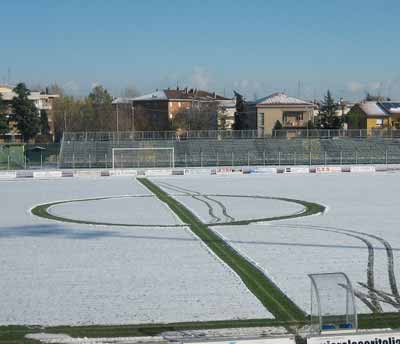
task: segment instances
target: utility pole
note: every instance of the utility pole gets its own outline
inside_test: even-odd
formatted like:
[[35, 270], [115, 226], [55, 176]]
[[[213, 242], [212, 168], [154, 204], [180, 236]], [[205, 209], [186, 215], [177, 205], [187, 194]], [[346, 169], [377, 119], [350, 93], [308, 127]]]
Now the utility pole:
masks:
[[135, 131], [135, 109], [133, 103], [133, 101], [131, 107], [132, 115], [131, 120], [132, 122], [131, 127], [132, 131]]
[[119, 131], [119, 116], [118, 105], [118, 101], [117, 99], [116, 106], [116, 125], [117, 135]]

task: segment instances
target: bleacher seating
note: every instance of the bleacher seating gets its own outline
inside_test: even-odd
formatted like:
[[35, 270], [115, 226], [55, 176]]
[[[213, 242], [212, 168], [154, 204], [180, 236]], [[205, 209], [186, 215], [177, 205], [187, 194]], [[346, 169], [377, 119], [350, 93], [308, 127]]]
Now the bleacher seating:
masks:
[[[123, 148], [174, 147], [175, 157], [175, 166], [179, 167], [220, 166], [273, 165], [342, 164], [367, 163], [400, 163], [400, 142], [396, 139], [373, 138], [369, 139], [351, 138], [307, 139], [254, 138], [250, 139], [221, 139], [155, 140], [147, 140], [143, 141], [125, 138], [124, 140], [88, 140], [83, 137], [78, 139], [62, 142], [60, 156], [60, 167], [65, 168], [85, 168], [89, 167], [106, 168], [112, 167], [112, 148]], [[162, 167], [156, 163], [154, 167]], [[149, 167], [147, 166], [134, 166], [138, 167]]]

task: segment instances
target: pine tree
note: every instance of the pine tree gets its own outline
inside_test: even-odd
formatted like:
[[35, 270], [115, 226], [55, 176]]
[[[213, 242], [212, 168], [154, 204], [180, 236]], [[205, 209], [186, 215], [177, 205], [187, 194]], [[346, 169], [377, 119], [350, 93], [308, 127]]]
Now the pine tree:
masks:
[[320, 107], [317, 123], [319, 128], [324, 129], [340, 129], [342, 125], [342, 119], [336, 115], [336, 111], [339, 109], [333, 98], [329, 90], [328, 90]]
[[12, 101], [12, 105], [13, 111], [12, 120], [16, 122], [16, 126], [20, 133], [24, 141], [28, 141], [33, 138], [37, 135], [40, 129], [40, 120], [39, 116], [38, 111], [33, 102], [28, 98], [31, 92], [27, 88], [24, 83], [20, 83], [12, 90], [16, 93], [16, 97]]
[[0, 134], [4, 134], [8, 132], [9, 131], [8, 122], [6, 115], [6, 107], [2, 98], [2, 96], [0, 93]]
[[48, 135], [50, 131], [50, 129], [48, 123], [48, 115], [46, 110], [42, 110], [41, 112], [40, 110], [40, 131], [41, 135]]

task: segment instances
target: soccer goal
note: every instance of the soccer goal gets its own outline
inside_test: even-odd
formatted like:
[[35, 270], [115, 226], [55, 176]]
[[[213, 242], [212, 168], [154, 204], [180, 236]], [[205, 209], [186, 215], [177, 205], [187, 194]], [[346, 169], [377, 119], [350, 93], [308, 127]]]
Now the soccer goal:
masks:
[[175, 168], [175, 162], [174, 147], [147, 147], [145, 148], [112, 148], [112, 165], [113, 169], [118, 168], [162, 168], [160, 167], [169, 168]]

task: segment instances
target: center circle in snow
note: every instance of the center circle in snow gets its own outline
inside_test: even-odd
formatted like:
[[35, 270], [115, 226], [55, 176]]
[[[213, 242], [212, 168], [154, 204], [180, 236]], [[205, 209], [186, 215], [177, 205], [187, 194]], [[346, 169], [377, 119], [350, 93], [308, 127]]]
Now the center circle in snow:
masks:
[[[36, 206], [30, 211], [35, 215], [48, 219], [62, 222], [109, 226], [160, 227], [171, 227], [186, 226], [166, 204], [159, 201], [157, 197], [152, 195], [128, 195], [85, 199], [69, 200], [49, 203]], [[316, 204], [303, 201], [276, 197], [243, 195], [199, 195], [191, 198], [185, 195], [181, 196], [175, 196], [176, 200], [189, 209], [204, 223], [208, 225], [240, 225], [258, 222], [271, 221], [312, 215], [323, 211], [323, 207]], [[203, 207], [201, 212], [198, 205], [191, 204], [196, 199]], [[204, 215], [204, 206], [208, 209], [209, 219]]]

